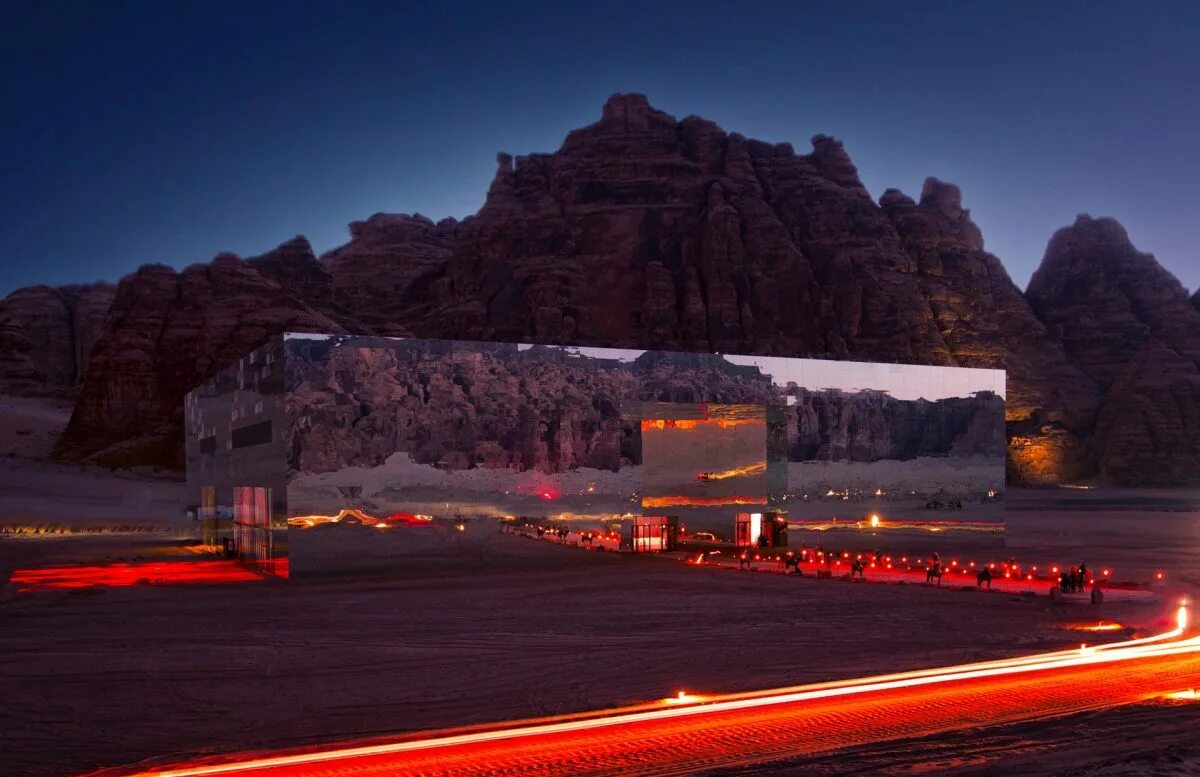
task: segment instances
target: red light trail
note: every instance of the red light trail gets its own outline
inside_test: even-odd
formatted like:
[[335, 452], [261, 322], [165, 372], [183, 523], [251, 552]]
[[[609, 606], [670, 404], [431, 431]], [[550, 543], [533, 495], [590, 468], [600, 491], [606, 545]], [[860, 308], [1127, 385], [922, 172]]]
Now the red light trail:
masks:
[[1188, 636], [1188, 610], [1180, 606], [1172, 629], [1145, 638], [1014, 658], [725, 696], [693, 696], [683, 693], [655, 704], [468, 730], [437, 732], [405, 739], [274, 755], [247, 755], [238, 760], [177, 765], [136, 773], [159, 777], [206, 777], [210, 775], [425, 774], [640, 774], [760, 763], [889, 739], [926, 735], [967, 726], [981, 726], [1134, 702], [1161, 695], [1186, 693], [1200, 678], [1200, 637]]

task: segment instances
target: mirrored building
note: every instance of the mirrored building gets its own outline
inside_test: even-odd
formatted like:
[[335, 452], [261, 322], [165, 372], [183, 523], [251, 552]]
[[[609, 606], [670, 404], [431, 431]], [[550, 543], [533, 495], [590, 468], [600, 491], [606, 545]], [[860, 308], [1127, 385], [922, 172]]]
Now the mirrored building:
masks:
[[449, 531], [460, 544], [495, 534], [501, 522], [540, 522], [622, 534], [624, 550], [663, 550], [688, 537], [736, 545], [782, 545], [832, 530], [865, 527], [885, 545], [891, 532], [970, 531], [1002, 536], [1005, 438], [1003, 371], [752, 356], [335, 335], [283, 334], [197, 388], [185, 400], [188, 480], [196, 492], [203, 540], [278, 576], [396, 567], [420, 557]]

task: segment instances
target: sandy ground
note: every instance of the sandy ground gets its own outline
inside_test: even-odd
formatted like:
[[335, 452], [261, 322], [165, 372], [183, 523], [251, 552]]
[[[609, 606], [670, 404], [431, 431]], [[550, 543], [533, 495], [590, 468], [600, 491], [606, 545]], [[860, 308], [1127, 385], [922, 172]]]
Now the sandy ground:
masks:
[[73, 403], [64, 399], [13, 397], [0, 394], [0, 456], [12, 456], [34, 459], [45, 458], [50, 452], [70, 417]]
[[934, 737], [887, 742], [792, 762], [710, 772], [715, 777], [778, 775], [828, 777], [871, 774], [887, 777], [910, 777], [914, 775], [947, 775], [951, 777], [1009, 777], [1013, 775], [1038, 775], [1042, 777], [1186, 777], [1200, 773], [1200, 740], [1194, 735], [1200, 723], [1200, 704], [1193, 702], [1153, 701], [1148, 704], [983, 729], [972, 729]]
[[19, 534], [173, 531], [186, 526], [184, 516], [187, 494], [181, 473], [146, 470], [117, 472], [94, 467], [59, 463], [46, 460], [56, 440], [69, 418], [72, 406], [64, 400], [49, 398], [19, 398], [0, 395], [0, 536]]
[[1121, 579], [1150, 579], [1161, 569], [1177, 582], [1200, 589], [1200, 490], [1098, 489], [1090, 491], [1063, 489], [1037, 490], [1013, 489], [1008, 491], [1005, 542], [1012, 554], [1024, 557], [1055, 558], [1083, 555], [1114, 568], [1114, 576]]
[[[1115, 601], [1098, 608], [1031, 597], [942, 590], [920, 586], [871, 586], [689, 567], [656, 559], [586, 551], [514, 536], [504, 538], [555, 560], [570, 556], [572, 568], [527, 570], [525, 562], [475, 575], [410, 580], [261, 584], [180, 589], [140, 587], [94, 591], [9, 594], [0, 607], [0, 726], [4, 733], [0, 774], [59, 774], [158, 756], [289, 746], [343, 738], [584, 710], [659, 698], [679, 691], [731, 691], [954, 663], [1049, 649], [1080, 641], [1062, 625], [1102, 617], [1156, 629], [1162, 614], [1157, 607]], [[0, 543], [0, 558], [19, 550], [22, 564], [65, 559], [55, 543]], [[86, 538], [71, 543], [116, 544], [117, 538]]]

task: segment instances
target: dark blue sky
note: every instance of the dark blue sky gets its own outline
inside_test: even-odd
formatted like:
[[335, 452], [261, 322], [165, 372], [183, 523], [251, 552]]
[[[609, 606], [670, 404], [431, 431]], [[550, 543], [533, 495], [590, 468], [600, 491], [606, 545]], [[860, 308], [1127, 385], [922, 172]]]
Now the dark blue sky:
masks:
[[843, 138], [873, 196], [892, 186], [916, 195], [927, 174], [958, 183], [991, 249], [1023, 288], [1053, 231], [1081, 212], [1114, 216], [1190, 288], [1200, 285], [1200, 146], [1200, 4], [1109, 2], [904, 2], [664, 3], [642, 0], [631, 3], [342, 3], [107, 3], [3, 2], [0, 143], [0, 295], [20, 285], [115, 279], [149, 261], [184, 266], [226, 250], [249, 256], [304, 233], [320, 252], [347, 240], [346, 223], [378, 211], [420, 212], [435, 218], [466, 215], [478, 209], [495, 168], [495, 152], [554, 151], [568, 130], [594, 121], [612, 91], [645, 91], [655, 105], [679, 117], [694, 112], [742, 134], [806, 148], [813, 133]]

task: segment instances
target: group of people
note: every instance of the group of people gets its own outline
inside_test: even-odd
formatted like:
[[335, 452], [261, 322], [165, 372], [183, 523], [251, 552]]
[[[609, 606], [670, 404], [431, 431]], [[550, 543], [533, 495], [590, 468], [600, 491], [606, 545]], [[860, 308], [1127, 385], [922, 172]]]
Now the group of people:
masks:
[[[818, 546], [814, 551], [803, 547], [797, 552], [788, 551], [782, 559], [785, 573], [801, 574], [801, 564], [809, 560], [823, 562], [829, 569], [839, 554], [832, 552], [826, 553]], [[1063, 593], [1083, 592], [1088, 581], [1088, 569], [1085, 563], [1080, 564], [1062, 572], [1060, 579], [1060, 588]], [[939, 553], [933, 552], [926, 569], [925, 583], [930, 584], [936, 581], [940, 587], [945, 569]], [[877, 564], [883, 562], [878, 550], [875, 553], [856, 557], [850, 565], [850, 579], [864, 579], [868, 561], [873, 557]], [[993, 570], [988, 566], [984, 566], [976, 572], [976, 588], [992, 590]], [[752, 567], [751, 561], [759, 557], [749, 549], [745, 549], [739, 555], [739, 568], [747, 569]], [[1014, 560], [1013, 567], [1019, 569]]]
[[1060, 575], [1059, 588], [1064, 593], [1072, 593], [1084, 591], [1088, 580], [1088, 572], [1086, 564], [1083, 561], [1077, 566], [1073, 566], [1068, 570], [1064, 569]]

